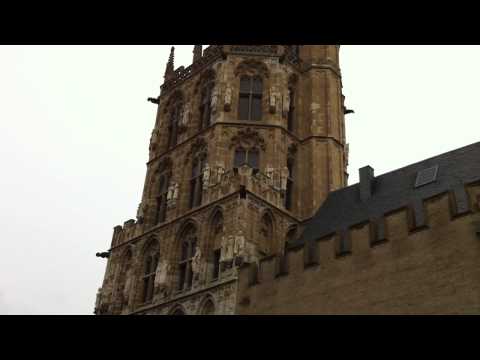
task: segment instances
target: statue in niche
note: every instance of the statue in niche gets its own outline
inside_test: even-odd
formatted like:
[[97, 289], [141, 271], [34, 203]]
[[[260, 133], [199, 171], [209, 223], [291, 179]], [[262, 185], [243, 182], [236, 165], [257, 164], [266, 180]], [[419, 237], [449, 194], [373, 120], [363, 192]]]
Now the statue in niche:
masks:
[[[221, 253], [220, 262], [224, 262], [225, 263], [230, 262], [233, 260], [234, 244], [235, 241], [234, 236], [230, 235], [228, 236], [222, 236]], [[224, 231], [225, 233], [225, 228]]]
[[173, 198], [174, 191], [175, 185], [175, 183], [174, 185], [173, 183], [168, 186], [167, 199], [167, 201], [171, 201]]
[[159, 261], [158, 265], [157, 266], [155, 277], [154, 286], [155, 287], [157, 292], [164, 296], [167, 294], [168, 290], [167, 284], [168, 274], [171, 268], [170, 264], [165, 260], [166, 261]]
[[288, 167], [283, 167], [285, 168], [282, 168], [280, 173], [281, 179], [281, 189], [282, 191], [286, 191], [287, 187], [287, 183], [289, 175], [289, 171]]
[[150, 144], [149, 148], [150, 154], [151, 156], [156, 149], [159, 136], [159, 131], [158, 129], [154, 129], [152, 132], [150, 140]]
[[226, 91], [225, 89], [224, 107], [224, 111], [228, 112], [229, 111], [231, 110], [232, 96], [232, 90], [230, 86], [227, 86]]
[[182, 114], [180, 124], [180, 128], [185, 129], [189, 126], [188, 125], [190, 113], [188, 109], [185, 109]]
[[271, 114], [274, 114], [276, 110], [276, 94], [273, 88], [272, 89], [270, 93], [269, 100], [269, 110]]
[[222, 180], [223, 174], [225, 173], [225, 169], [223, 163], [217, 163], [217, 183], [220, 183]]
[[219, 93], [218, 89], [216, 88], [215, 88], [212, 93], [210, 106], [211, 108], [212, 113], [215, 113], [217, 108]]
[[192, 264], [193, 280], [197, 283], [200, 279], [201, 275], [203, 266], [202, 257], [201, 251], [199, 246], [196, 246], [195, 253], [192, 259]]
[[207, 162], [203, 170], [203, 185], [204, 189], [208, 188], [210, 179], [210, 167]]
[[286, 117], [287, 117], [290, 109], [290, 95], [288, 91], [284, 96], [283, 99], [283, 116]]
[[179, 189], [179, 185], [180, 184], [176, 183], [174, 184], [174, 188], [172, 200], [177, 200], [178, 196]]
[[265, 173], [268, 178], [268, 183], [269, 185], [273, 185], [274, 168], [269, 165], [266, 168]]

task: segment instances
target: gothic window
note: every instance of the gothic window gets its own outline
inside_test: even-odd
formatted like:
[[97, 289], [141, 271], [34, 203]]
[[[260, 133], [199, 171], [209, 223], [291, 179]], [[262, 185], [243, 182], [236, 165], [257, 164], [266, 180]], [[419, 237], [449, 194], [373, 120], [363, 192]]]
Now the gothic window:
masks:
[[213, 80], [204, 85], [201, 92], [200, 115], [200, 130], [207, 128], [211, 123], [212, 109], [211, 107], [212, 93], [214, 86]]
[[215, 307], [212, 301], [213, 300], [208, 299], [204, 304], [201, 310], [200, 315], [214, 315], [215, 313]]
[[287, 127], [289, 131], [293, 131], [294, 129], [295, 115], [295, 92], [294, 90], [291, 86], [289, 89], [289, 96], [290, 100], [287, 118]]
[[181, 122], [181, 118], [183, 115], [183, 105], [182, 101], [178, 100], [171, 106], [169, 117], [169, 129], [168, 148], [174, 147], [177, 143], [178, 137], [179, 126]]
[[293, 157], [289, 157], [287, 161], [287, 167], [289, 171], [289, 175], [287, 180], [285, 198], [285, 207], [287, 210], [291, 210], [292, 206], [293, 195], [294, 173], [294, 167], [295, 163]]
[[270, 254], [272, 250], [271, 245], [273, 241], [273, 221], [271, 215], [267, 212], [262, 218], [260, 226], [260, 248], [266, 255]]
[[157, 197], [157, 206], [156, 217], [155, 222], [156, 224], [164, 222], [166, 218], [167, 200], [167, 198], [169, 178], [167, 174], [165, 174], [160, 177], [159, 189], [159, 193]]
[[238, 116], [240, 120], [255, 121], [260, 121], [262, 117], [262, 106], [263, 84], [262, 78], [259, 76], [249, 76], [245, 75], [240, 78], [239, 110]]
[[178, 289], [182, 290], [190, 288], [192, 284], [193, 275], [192, 268], [192, 260], [196, 250], [197, 243], [197, 239], [196, 230], [194, 226], [189, 226], [183, 233], [181, 237], [180, 262], [179, 260], [179, 276]]
[[242, 166], [246, 164], [247, 165], [256, 170], [260, 169], [259, 168], [259, 153], [258, 149], [254, 148], [252, 149], [246, 150], [242, 148], [238, 148], [235, 152], [234, 161], [234, 168], [237, 168]]
[[192, 168], [192, 174], [190, 182], [190, 196], [189, 207], [193, 208], [201, 205], [202, 201], [203, 185], [203, 172], [205, 165], [205, 158], [202, 156], [198, 156], [194, 158]]
[[155, 275], [159, 259], [158, 248], [152, 245], [147, 249], [144, 256], [143, 279], [143, 287], [142, 300], [144, 303], [149, 302], [152, 300], [154, 292]]

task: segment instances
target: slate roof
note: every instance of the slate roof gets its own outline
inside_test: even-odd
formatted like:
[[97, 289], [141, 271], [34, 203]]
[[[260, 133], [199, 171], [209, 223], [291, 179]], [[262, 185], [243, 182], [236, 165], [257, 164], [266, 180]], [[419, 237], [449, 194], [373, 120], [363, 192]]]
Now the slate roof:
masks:
[[[480, 142], [442, 154], [379, 176], [373, 179], [371, 197], [362, 202], [360, 196], [360, 183], [349, 186], [330, 193], [326, 200], [311, 220], [307, 222], [304, 232], [299, 239], [289, 246], [295, 246], [336, 233], [341, 233], [351, 226], [373, 219], [377, 219], [387, 213], [410, 205], [414, 203], [454, 189], [462, 189], [465, 184], [480, 181]], [[438, 171], [436, 181], [420, 187], [415, 188], [417, 172], [438, 165]]]

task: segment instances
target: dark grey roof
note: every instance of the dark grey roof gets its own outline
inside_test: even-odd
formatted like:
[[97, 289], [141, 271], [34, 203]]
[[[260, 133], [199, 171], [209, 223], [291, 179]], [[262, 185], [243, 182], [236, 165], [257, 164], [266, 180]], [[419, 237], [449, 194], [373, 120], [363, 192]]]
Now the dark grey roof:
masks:
[[[360, 195], [360, 183], [332, 192], [314, 216], [307, 224], [302, 235], [292, 246], [298, 245], [307, 241], [318, 239], [336, 233], [340, 233], [351, 226], [374, 219], [380, 218], [385, 214], [439, 194], [455, 189], [460, 192], [464, 185], [480, 180], [480, 141], [473, 144], [405, 167], [373, 178], [371, 197], [362, 201]], [[417, 172], [438, 165], [438, 173], [435, 181], [426, 185], [415, 188]], [[362, 186], [363, 191], [366, 187]]]

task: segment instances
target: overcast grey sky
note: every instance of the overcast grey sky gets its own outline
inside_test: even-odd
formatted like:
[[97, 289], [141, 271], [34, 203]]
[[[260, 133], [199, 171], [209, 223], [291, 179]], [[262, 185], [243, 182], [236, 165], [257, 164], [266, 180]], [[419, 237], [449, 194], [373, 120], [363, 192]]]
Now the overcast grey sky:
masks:
[[[0, 225], [2, 232], [0, 244], [0, 314], [92, 314], [96, 293], [103, 279], [106, 261], [95, 257], [95, 252], [108, 250], [114, 226], [134, 217], [140, 201], [148, 155], [148, 143], [155, 119], [155, 106], [145, 99], [158, 96], [171, 44], [160, 46], [0, 46], [0, 132], [1, 136]], [[350, 185], [358, 181], [358, 168], [370, 164], [378, 175], [426, 158], [479, 141], [480, 53], [480, 46], [342, 46], [340, 55], [346, 106], [356, 111], [346, 119], [347, 140], [350, 144]], [[177, 46], [175, 66], [190, 65], [192, 46]]]

